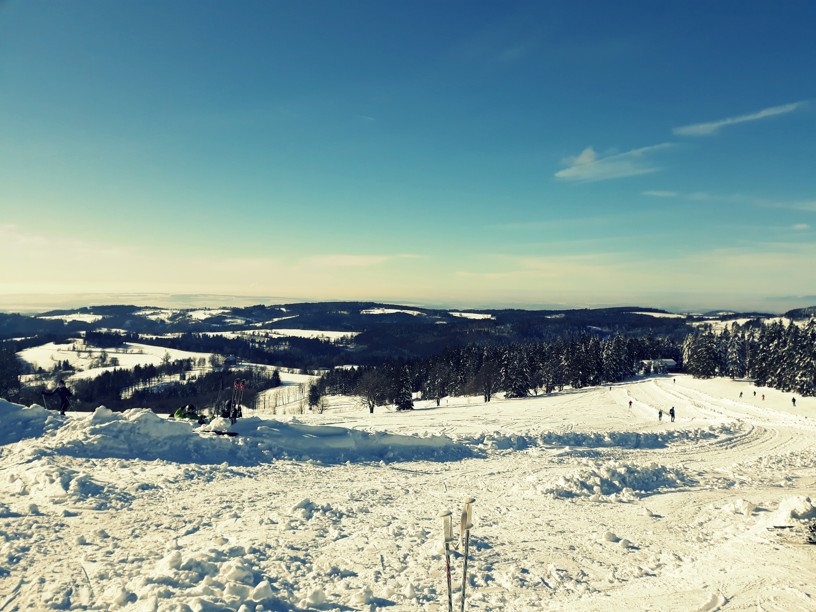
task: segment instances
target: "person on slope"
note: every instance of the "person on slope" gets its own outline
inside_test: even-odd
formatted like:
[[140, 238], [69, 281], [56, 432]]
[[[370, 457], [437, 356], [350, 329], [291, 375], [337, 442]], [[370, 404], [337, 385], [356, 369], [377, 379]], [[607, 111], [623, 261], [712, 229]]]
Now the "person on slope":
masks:
[[185, 419], [195, 421], [199, 424], [206, 424], [206, 419], [201, 415], [193, 404], [187, 404], [176, 411], [172, 416], [175, 419]]
[[242, 417], [242, 408], [240, 403], [236, 402], [232, 407], [230, 414], [230, 420], [232, 424], [235, 424], [238, 419]]
[[60, 407], [59, 405], [60, 414], [64, 416], [66, 411], [70, 405], [69, 399], [73, 397], [73, 393], [68, 389], [64, 380], [59, 380], [56, 388], [50, 391], [44, 391], [42, 395], [50, 396], [57, 395], [60, 401]]
[[663, 412], [661, 408], [658, 413], [659, 421], [662, 421]]
[[669, 411], [670, 418], [671, 422], [674, 422], [675, 420], [675, 408], [673, 407], [671, 407]]
[[795, 409], [796, 405], [796, 398], [794, 397], [792, 397], [792, 405]]

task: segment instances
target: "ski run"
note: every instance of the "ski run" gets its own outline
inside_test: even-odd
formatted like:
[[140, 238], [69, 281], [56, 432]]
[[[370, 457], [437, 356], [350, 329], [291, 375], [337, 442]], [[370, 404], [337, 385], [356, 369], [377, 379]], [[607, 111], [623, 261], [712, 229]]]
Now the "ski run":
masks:
[[[535, 610], [816, 610], [816, 546], [808, 544], [816, 514], [816, 398], [800, 398], [742, 381], [659, 376], [523, 399], [444, 398], [440, 407], [418, 400], [415, 410], [398, 413], [378, 406], [373, 416], [347, 398], [334, 398], [324, 414], [273, 416], [248, 411], [233, 425], [222, 419], [203, 426], [160, 418], [145, 408], [115, 414], [103, 407], [62, 417], [42, 407], [0, 404], [0, 610], [276, 611], [291, 610], [462, 610]], [[235, 437], [213, 435], [219, 429], [237, 432]], [[665, 416], [675, 407], [676, 422]]]

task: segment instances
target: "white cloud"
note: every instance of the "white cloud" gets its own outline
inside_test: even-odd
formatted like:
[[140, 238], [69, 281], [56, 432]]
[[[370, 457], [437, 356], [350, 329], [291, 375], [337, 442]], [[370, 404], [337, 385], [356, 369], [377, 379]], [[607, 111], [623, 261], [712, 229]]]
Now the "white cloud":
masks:
[[779, 207], [788, 208], [808, 212], [816, 212], [816, 201], [805, 201], [803, 202], [797, 202], [786, 204], [779, 204]]
[[652, 173], [661, 169], [650, 164], [648, 158], [652, 153], [672, 147], [673, 143], [663, 143], [603, 157], [599, 157], [593, 147], [586, 148], [579, 155], [562, 160], [568, 167], [556, 172], [554, 176], [559, 179], [571, 181], [588, 182], [607, 180]]
[[800, 224], [793, 224], [792, 229], [800, 231], [803, 231], [811, 229], [811, 225], [803, 223], [798, 223]]
[[805, 106], [806, 102], [797, 102], [789, 104], [767, 108], [757, 112], [723, 119], [715, 121], [692, 124], [672, 129], [674, 134], [680, 136], [702, 136], [714, 134], [721, 128], [730, 125], [760, 120], [766, 118], [788, 113], [793, 112]]
[[351, 268], [368, 267], [380, 265], [387, 262], [399, 259], [415, 259], [421, 257], [418, 255], [407, 254], [391, 255], [361, 255], [339, 254], [328, 254], [307, 258], [304, 262], [306, 265], [318, 267], [328, 267]]
[[671, 198], [681, 196], [680, 192], [655, 190], [650, 191], [645, 191], [641, 192], [641, 195], [653, 197], [666, 198]]

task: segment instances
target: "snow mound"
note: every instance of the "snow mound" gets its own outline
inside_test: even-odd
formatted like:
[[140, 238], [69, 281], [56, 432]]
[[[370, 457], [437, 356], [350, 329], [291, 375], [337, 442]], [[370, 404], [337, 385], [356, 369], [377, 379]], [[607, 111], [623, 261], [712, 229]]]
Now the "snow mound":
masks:
[[654, 463], [644, 465], [630, 464], [613, 461], [599, 466], [585, 468], [573, 474], [564, 476], [554, 482], [538, 487], [538, 493], [561, 498], [589, 497], [594, 501], [631, 501], [657, 490], [683, 487], [690, 484], [690, 478], [681, 470]]
[[424, 437], [377, 432], [367, 432], [343, 427], [306, 425], [296, 420], [285, 422], [250, 417], [241, 419], [230, 428], [238, 434], [238, 438], [244, 446], [253, 448], [271, 458], [283, 457], [297, 459], [311, 459], [329, 463], [352, 461], [393, 460], [456, 460], [473, 454], [466, 446], [457, 443], [445, 436], [436, 435]]
[[292, 608], [278, 596], [283, 595], [288, 599], [292, 595], [287, 588], [282, 593], [254, 570], [258, 563], [257, 553], [240, 546], [234, 546], [224, 550], [210, 548], [204, 551], [169, 550], [156, 563], [153, 569], [126, 583], [113, 584], [103, 596], [103, 603], [114, 606], [122, 606], [132, 602], [172, 599], [174, 605], [166, 609], [181, 610], [233, 610], [244, 609], [283, 610]]
[[728, 513], [739, 514], [746, 516], [750, 516], [757, 510], [758, 506], [744, 499], [740, 498], [728, 504], [723, 507], [723, 511]]
[[2, 490], [13, 496], [27, 496], [30, 502], [47, 502], [95, 510], [126, 507], [132, 500], [133, 496], [108, 483], [102, 482], [87, 474], [55, 464], [53, 458], [45, 458], [40, 461], [31, 463], [25, 471], [9, 474], [7, 481], [2, 484]]
[[[162, 460], [181, 463], [220, 464], [255, 464], [283, 458], [331, 463], [370, 461], [456, 460], [473, 455], [471, 450], [445, 436], [430, 436], [422, 437], [381, 432], [370, 433], [341, 427], [311, 426], [295, 421], [287, 423], [254, 417], [241, 419], [234, 425], [223, 419], [217, 419], [207, 426], [161, 418], [148, 409], [131, 409], [118, 414], [102, 406], [88, 417], [58, 419], [37, 406], [27, 409], [7, 403], [7, 431], [16, 432], [13, 439], [19, 439], [21, 431], [30, 433], [26, 437], [39, 437], [38, 445], [52, 452], [75, 457]], [[227, 431], [235, 433], [235, 437], [216, 435]]]
[[723, 424], [706, 428], [652, 432], [609, 431], [604, 432], [552, 431], [537, 433], [506, 434], [501, 432], [489, 432], [468, 439], [469, 443], [495, 450], [523, 450], [528, 448], [552, 446], [563, 447], [644, 449], [666, 448], [669, 444], [682, 442], [691, 443], [733, 435], [737, 426], [730, 424]]
[[816, 508], [812, 499], [806, 496], [792, 496], [784, 499], [780, 502], [777, 510], [770, 515], [770, 524], [778, 526], [792, 525], [795, 521], [810, 520], [816, 519]]
[[58, 428], [62, 420], [53, 413], [36, 404], [28, 408], [0, 399], [0, 422], [4, 423], [4, 427], [0, 431], [0, 446], [17, 442], [29, 438], [39, 437]]
[[183, 463], [217, 463], [237, 459], [239, 453], [229, 440], [205, 439], [187, 422], [163, 419], [148, 409], [131, 409], [116, 414], [102, 405], [89, 417], [72, 419], [57, 435], [56, 445], [60, 453], [76, 457], [137, 459], [152, 460], [160, 459]]

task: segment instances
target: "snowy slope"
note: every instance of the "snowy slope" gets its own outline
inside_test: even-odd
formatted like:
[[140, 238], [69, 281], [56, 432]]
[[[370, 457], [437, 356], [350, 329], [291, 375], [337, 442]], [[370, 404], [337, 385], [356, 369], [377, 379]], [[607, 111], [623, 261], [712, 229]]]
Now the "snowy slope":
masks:
[[[7, 425], [0, 434], [0, 609], [253, 610], [442, 610], [446, 598], [439, 512], [450, 509], [456, 516], [466, 495], [476, 497], [469, 570], [468, 610], [711, 610], [724, 609], [813, 610], [816, 593], [815, 547], [804, 545], [806, 525], [816, 517], [816, 398], [799, 398], [794, 409], [788, 394], [727, 380], [701, 381], [682, 376], [654, 378], [543, 397], [482, 403], [475, 398], [447, 398], [439, 408], [420, 402], [417, 410], [398, 414], [379, 407], [372, 416], [342, 398], [332, 398], [337, 410], [294, 418], [252, 413], [233, 427], [241, 435], [231, 438], [156, 417], [148, 410], [59, 415], [0, 401], [0, 414]], [[677, 423], [657, 420], [657, 409], [677, 408]], [[462, 560], [454, 559], [457, 602]]]

